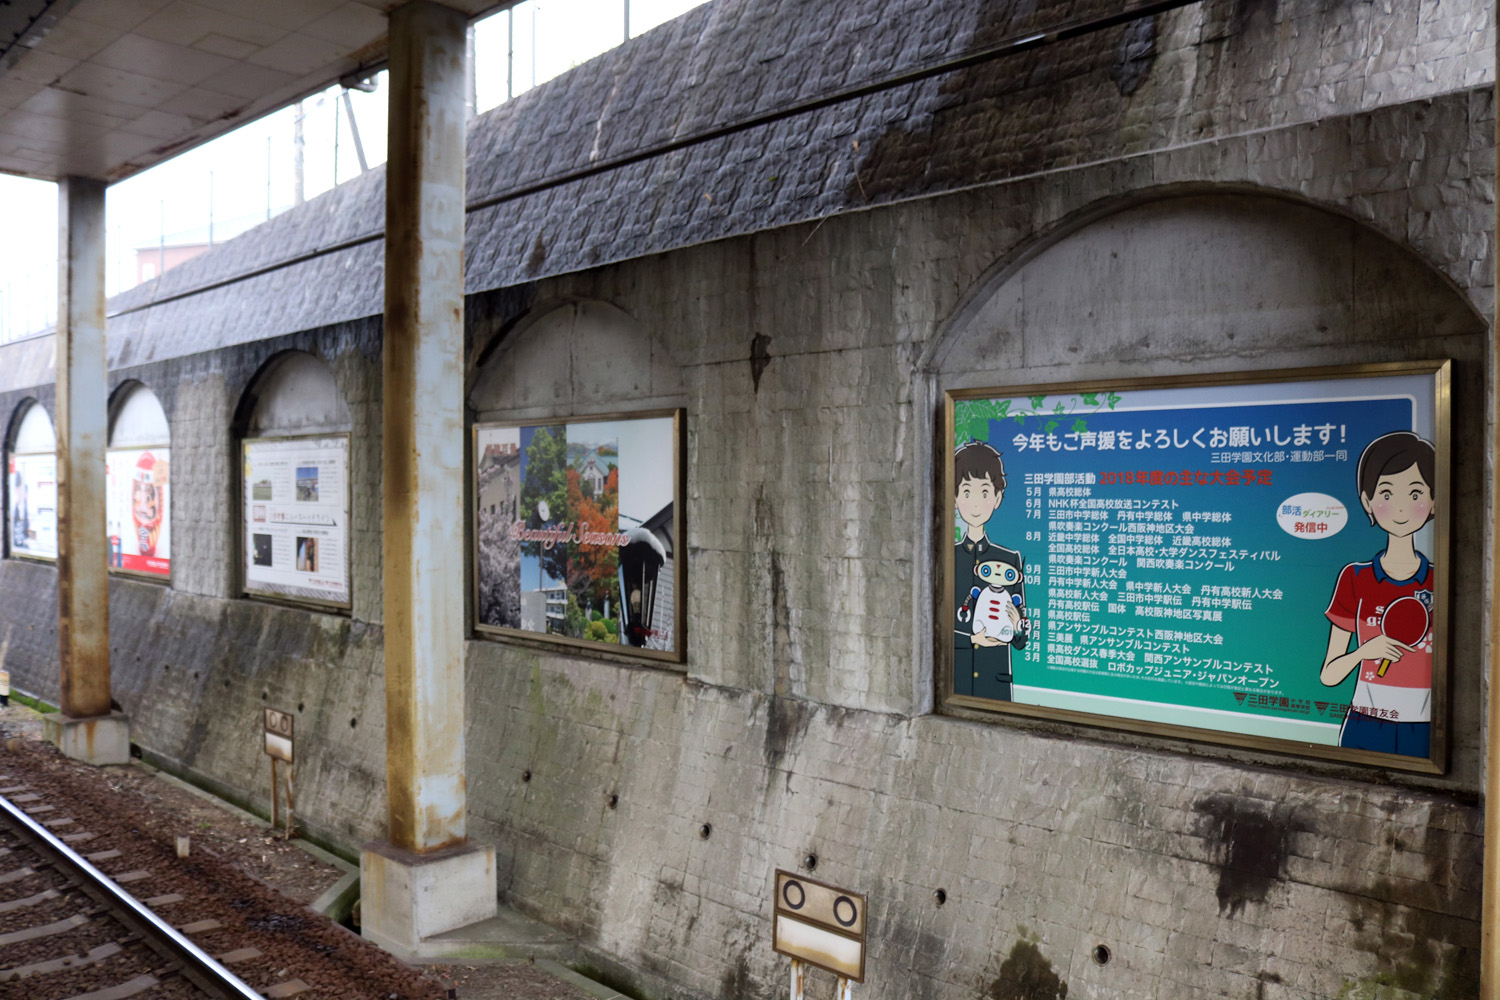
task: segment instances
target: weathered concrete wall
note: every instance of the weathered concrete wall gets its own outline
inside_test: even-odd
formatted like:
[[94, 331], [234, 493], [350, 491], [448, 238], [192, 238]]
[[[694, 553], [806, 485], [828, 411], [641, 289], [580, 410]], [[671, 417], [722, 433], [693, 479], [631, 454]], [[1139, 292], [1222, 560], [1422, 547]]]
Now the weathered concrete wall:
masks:
[[[1065, 728], [920, 715], [931, 706], [929, 510], [938, 390], [959, 386], [1454, 357], [1454, 580], [1484, 579], [1486, 318], [1490, 305], [1487, 167], [1473, 167], [1493, 128], [1487, 94], [1398, 107], [1187, 155], [1163, 154], [717, 244], [543, 284], [542, 296], [599, 298], [622, 308], [684, 367], [689, 417], [689, 659], [686, 677], [477, 641], [471, 651], [473, 796], [477, 834], [501, 843], [506, 897], [647, 970], [707, 995], [772, 995], [785, 969], [768, 953], [768, 873], [818, 853], [818, 876], [870, 890], [880, 931], [871, 953], [873, 981], [912, 997], [1016, 996], [1016, 975], [1082, 996], [1326, 997], [1388, 983], [1417, 995], [1472, 996], [1477, 965], [1483, 588], [1455, 588], [1451, 772], [1424, 780]], [[1449, 172], [1400, 187], [1364, 169], [1385, 139], [1430, 116], [1443, 119]], [[521, 414], [567, 413], [571, 399], [538, 400], [548, 369], [527, 342], [492, 359]], [[610, 374], [569, 390], [606, 410]], [[1101, 942], [1115, 957], [1103, 968], [1089, 954]], [[562, 334], [550, 347], [561, 358], [577, 347]]]
[[[302, 803], [323, 802], [305, 816], [314, 834], [352, 844], [366, 836], [384, 809], [384, 699], [380, 657], [380, 445], [378, 436], [358, 433], [351, 438], [351, 574], [355, 604], [352, 619], [241, 600], [240, 439], [250, 414], [248, 391], [265, 365], [289, 351], [306, 351], [325, 360], [356, 426], [379, 426], [379, 323], [369, 321], [111, 371], [111, 388], [133, 378], [156, 392], [171, 424], [172, 580], [170, 586], [118, 577], [111, 579], [112, 678], [115, 698], [133, 714], [132, 738], [156, 758], [245, 801], [269, 802], [269, 784], [257, 721], [260, 704], [298, 712], [298, 739], [310, 747], [297, 773]], [[0, 562], [0, 647], [19, 687], [56, 702], [56, 571], [50, 566], [9, 559]], [[8, 416], [28, 396], [51, 406], [51, 386], [0, 393], [0, 413]]]
[[[473, 836], [498, 845], [504, 899], [570, 930], [656, 994], [768, 998], [783, 989], [785, 966], [769, 949], [769, 873], [816, 853], [819, 876], [872, 894], [871, 989], [914, 998], [1337, 997], [1473, 996], [1478, 941], [1480, 728], [1484, 576], [1486, 321], [1493, 309], [1494, 102], [1485, 88], [1494, 14], [1480, 4], [1426, 1], [1394, 5], [1206, 4], [1161, 19], [1157, 62], [1130, 97], [1104, 83], [1116, 50], [1070, 45], [1063, 61], [971, 75], [961, 90], [924, 84], [906, 106], [873, 109], [860, 157], [828, 158], [793, 125], [692, 161], [651, 165], [648, 181], [608, 180], [660, 223], [555, 231], [601, 201], [567, 189], [482, 222], [472, 258], [505, 290], [470, 297], [471, 409], [487, 418], [682, 405], [688, 410], [688, 663], [681, 673], [479, 639], [468, 643], [468, 783]], [[1070, 727], [932, 714], [934, 522], [948, 507], [932, 494], [938, 392], [960, 386], [1427, 358], [1455, 358], [1454, 611], [1451, 771], [1428, 779]], [[116, 325], [114, 382], [135, 377], [156, 391], [173, 425], [174, 584], [112, 583], [115, 693], [134, 717], [134, 738], [165, 763], [261, 804], [269, 785], [257, 735], [262, 704], [298, 711], [300, 818], [346, 847], [384, 833], [378, 322], [364, 321], [264, 340], [261, 333], [376, 311], [368, 245], [338, 285], [339, 258], [243, 285], [206, 305], [187, 298]], [[328, 362], [353, 417], [353, 613], [342, 617], [239, 599], [236, 421], [256, 371], [286, 349], [307, 350]], [[55, 692], [55, 575], [49, 566], [0, 561], [0, 654], [22, 688]], [[30, 395], [50, 404], [45, 353], [31, 342], [0, 348], [0, 417]], [[783, 203], [744, 182], [755, 141], [809, 174]], [[698, 15], [707, 36], [762, 22], [753, 8], [717, 4]], [[871, 47], [881, 67], [950, 49], [914, 34], [909, 48]], [[812, 138], [841, 148], [859, 139], [830, 114]], [[685, 243], [692, 248], [585, 271], [589, 261]], [[982, 41], [1022, 21], [978, 25], [990, 8], [969, 4], [967, 23]], [[777, 55], [773, 33], [716, 72]], [[552, 93], [610, 91], [611, 79], [582, 74]], [[484, 124], [485, 143], [515, 145], [505, 115]], [[524, 285], [540, 232], [547, 249], [535, 273], [577, 272]], [[225, 276], [212, 254], [172, 274]], [[554, 120], [587, 133], [614, 113]], [[840, 31], [887, 31], [855, 10]], [[692, 171], [722, 177], [706, 203]], [[244, 309], [274, 289], [270, 319]], [[683, 189], [691, 206], [642, 194]], [[362, 206], [377, 183], [338, 196]], [[705, 121], [740, 106], [704, 103]]]

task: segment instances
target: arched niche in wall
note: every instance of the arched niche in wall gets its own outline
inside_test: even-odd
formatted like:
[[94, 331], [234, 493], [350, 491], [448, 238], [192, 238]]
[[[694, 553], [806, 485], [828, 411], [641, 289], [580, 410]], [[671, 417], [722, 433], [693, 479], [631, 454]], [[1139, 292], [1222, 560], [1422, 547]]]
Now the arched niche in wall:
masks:
[[57, 480], [56, 437], [53, 423], [46, 409], [37, 400], [27, 400], [20, 405], [13, 416], [8, 440], [6, 490], [7, 512], [7, 550], [12, 556], [53, 561], [57, 556]]
[[[1444, 439], [1452, 439], [1445, 531], [1412, 538], [1454, 580], [1481, 579], [1485, 324], [1462, 292], [1416, 253], [1355, 220], [1301, 201], [1242, 192], [1164, 197], [1077, 219], [997, 266], [931, 350], [926, 366], [947, 417], [930, 439], [949, 441], [924, 476], [942, 484], [933, 500], [943, 528], [932, 553], [936, 700], [952, 711], [985, 710], [1096, 722], [1112, 718], [1120, 728], [1375, 763], [1339, 752], [1346, 709], [1367, 696], [1362, 669], [1325, 683], [1325, 660], [1339, 656], [1325, 615], [1342, 568], [1379, 557], [1394, 542], [1361, 511], [1358, 471], [1365, 445], [1391, 430], [1411, 431], [1436, 443], [1441, 480]], [[1452, 692], [1454, 770], [1474, 773], [1480, 654], [1478, 630], [1458, 627], [1447, 652], [1452, 676], [1438, 669], [1404, 720], [1439, 722], [1444, 684]], [[996, 632], [1000, 646], [978, 644], [988, 585], [979, 575], [986, 560], [992, 573], [1016, 572], [1004, 599], [1020, 599], [1031, 631], [1023, 645]], [[1442, 588], [1436, 576], [1426, 590], [1453, 623], [1480, 621], [1480, 593], [1473, 587]], [[1004, 493], [987, 512], [966, 511], [964, 486], [1001, 486], [995, 461], [955, 453], [973, 443], [989, 445], [1003, 463]], [[1393, 749], [1385, 761], [1414, 770], [1441, 771], [1445, 754]], [[1395, 365], [1409, 372], [1451, 358], [1451, 384], [1440, 373], [1411, 375], [1420, 392], [1396, 385]], [[1236, 669], [1272, 665], [1245, 678], [1259, 690], [1274, 684], [1275, 706], [1238, 685]], [[1230, 665], [1189, 686], [1192, 662]], [[1388, 407], [1361, 425], [1337, 415]]]
[[616, 306], [595, 300], [542, 304], [502, 337], [480, 362], [472, 378], [468, 402], [480, 419], [526, 415], [551, 416], [679, 404], [683, 391], [682, 371], [674, 358], [644, 325]]
[[171, 577], [170, 428], [166, 415], [156, 395], [141, 382], [129, 381], [117, 389], [111, 401], [109, 443], [106, 455], [106, 522], [109, 535], [109, 563], [111, 571], [164, 581]]
[[349, 448], [352, 423], [350, 411], [327, 364], [311, 354], [291, 350], [269, 360], [253, 380], [242, 401], [237, 422], [242, 451], [243, 590], [250, 596], [344, 609], [351, 607], [349, 576]]
[[1474, 334], [1483, 321], [1451, 282], [1412, 251], [1358, 221], [1306, 203], [1268, 194], [1188, 194], [1145, 201], [1107, 213], [1084, 213], [996, 267], [946, 329], [927, 364], [945, 387], [992, 384], [998, 375], [1013, 383], [1111, 375], [1146, 375], [1270, 367], [1286, 356], [1301, 364], [1408, 358], [1412, 345]]
[[685, 657], [683, 563], [675, 558], [683, 514], [683, 381], [678, 365], [645, 325], [612, 305], [592, 300], [544, 305], [502, 337], [473, 372], [468, 402], [475, 415], [473, 465], [475, 625], [479, 632], [678, 664]]

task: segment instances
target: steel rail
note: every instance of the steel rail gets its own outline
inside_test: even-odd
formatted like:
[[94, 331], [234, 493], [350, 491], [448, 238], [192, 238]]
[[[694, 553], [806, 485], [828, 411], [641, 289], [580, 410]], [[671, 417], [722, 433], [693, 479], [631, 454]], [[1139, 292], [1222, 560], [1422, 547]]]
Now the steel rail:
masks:
[[265, 1000], [264, 996], [253, 989], [119, 886], [80, 855], [4, 797], [0, 797], [0, 811], [19, 828], [21, 837], [60, 862], [66, 874], [79, 876], [85, 893], [102, 895], [121, 912], [116, 914], [131, 930], [139, 934], [154, 948], [159, 945], [173, 959], [182, 962], [184, 975], [201, 988], [230, 1000]]

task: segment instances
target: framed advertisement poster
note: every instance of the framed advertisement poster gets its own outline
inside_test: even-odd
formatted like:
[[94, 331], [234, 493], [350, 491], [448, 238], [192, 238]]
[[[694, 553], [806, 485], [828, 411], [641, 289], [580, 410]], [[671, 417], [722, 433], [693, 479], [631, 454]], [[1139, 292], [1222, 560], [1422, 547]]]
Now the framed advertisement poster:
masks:
[[527, 638], [675, 662], [683, 659], [683, 564], [674, 551], [682, 532], [682, 412], [678, 410], [525, 423], [491, 423], [474, 426], [475, 625], [479, 632]]
[[9, 550], [12, 556], [50, 561], [55, 561], [58, 553], [57, 524], [57, 463], [55, 454], [11, 454], [8, 462]]
[[169, 486], [170, 449], [163, 447], [126, 449], [111, 449], [106, 452], [106, 516], [109, 569], [114, 572], [164, 581], [170, 579], [171, 529]]
[[1450, 362], [1423, 363], [948, 392], [941, 497], [953, 513], [941, 541], [940, 686], [946, 707], [992, 710], [1435, 773], [1446, 760]]
[[248, 439], [243, 442], [244, 589], [247, 594], [337, 608], [350, 608], [348, 522], [350, 499], [348, 469], [349, 435], [338, 434], [326, 436]]

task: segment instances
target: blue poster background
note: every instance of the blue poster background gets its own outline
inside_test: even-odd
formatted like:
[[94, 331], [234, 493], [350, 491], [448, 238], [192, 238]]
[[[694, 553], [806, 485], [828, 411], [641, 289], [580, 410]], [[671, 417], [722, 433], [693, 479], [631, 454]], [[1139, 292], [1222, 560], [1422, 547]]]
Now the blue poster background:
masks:
[[[1333, 744], [1354, 686], [1354, 677], [1327, 688], [1318, 679], [1330, 635], [1325, 612], [1338, 574], [1345, 564], [1373, 559], [1385, 545], [1385, 533], [1370, 524], [1360, 505], [1355, 469], [1369, 442], [1394, 430], [1411, 430], [1432, 439], [1432, 378], [1404, 377], [955, 401], [955, 446], [982, 439], [1002, 454], [1008, 483], [1003, 502], [984, 529], [991, 543], [1017, 550], [1025, 561], [1025, 602], [1034, 630], [1026, 649], [1012, 651], [1013, 700], [1226, 731]], [[1343, 505], [1348, 517], [1315, 503], [1303, 519], [1288, 501], [1302, 494], [1321, 494]], [[977, 675], [970, 690], [957, 678], [956, 692], [995, 699], [992, 679]], [[1418, 548], [1433, 556], [1431, 525], [1417, 535]], [[954, 518], [955, 542], [964, 526]]]

